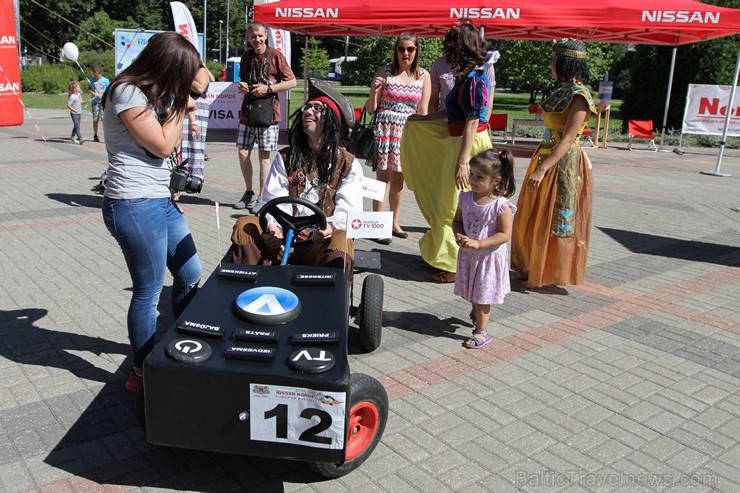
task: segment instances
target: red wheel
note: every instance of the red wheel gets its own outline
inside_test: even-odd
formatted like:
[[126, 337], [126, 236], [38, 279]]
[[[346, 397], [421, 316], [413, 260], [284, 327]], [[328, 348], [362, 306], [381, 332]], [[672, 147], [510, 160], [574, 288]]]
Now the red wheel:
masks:
[[352, 407], [350, 411], [348, 440], [346, 448], [345, 460], [351, 460], [357, 457], [371, 444], [376, 433], [379, 422], [379, 413], [377, 407], [371, 402], [362, 402]]
[[322, 476], [329, 478], [337, 478], [347, 474], [361, 465], [371, 454], [379, 442], [386, 424], [388, 411], [388, 398], [385, 389], [375, 378], [362, 374], [352, 374], [350, 378], [350, 410], [347, 425], [347, 434], [345, 450], [345, 460], [342, 464], [326, 463], [310, 463], [312, 469]]

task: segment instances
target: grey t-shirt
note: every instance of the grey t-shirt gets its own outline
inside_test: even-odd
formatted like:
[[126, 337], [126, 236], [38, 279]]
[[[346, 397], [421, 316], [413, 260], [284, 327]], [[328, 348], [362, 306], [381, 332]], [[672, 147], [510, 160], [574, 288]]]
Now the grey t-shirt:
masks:
[[105, 104], [103, 122], [108, 160], [107, 182], [104, 195], [113, 199], [166, 198], [170, 196], [169, 184], [171, 171], [167, 160], [147, 154], [146, 150], [135, 140], [119, 116], [121, 112], [131, 108], [145, 108], [147, 104], [146, 95], [137, 87], [130, 84], [122, 84], [117, 86], [107, 99]]

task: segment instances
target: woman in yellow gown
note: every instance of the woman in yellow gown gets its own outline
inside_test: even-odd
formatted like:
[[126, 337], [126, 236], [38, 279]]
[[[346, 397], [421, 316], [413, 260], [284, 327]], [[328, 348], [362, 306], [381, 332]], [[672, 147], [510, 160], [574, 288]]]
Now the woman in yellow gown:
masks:
[[590, 91], [584, 84], [588, 82], [589, 72], [585, 45], [576, 39], [561, 39], [554, 45], [550, 68], [554, 76], [562, 85], [540, 105], [543, 109], [542, 118], [547, 126], [545, 137], [533, 155], [524, 179], [518, 200], [512, 235], [512, 267], [528, 288], [537, 288], [547, 285], [580, 285], [584, 280], [591, 225], [592, 199], [593, 185], [591, 163], [578, 142], [589, 118], [596, 110]]
[[445, 99], [445, 109], [424, 116], [412, 115], [407, 121], [404, 131], [401, 148], [401, 158], [407, 187], [413, 191], [419, 208], [430, 227], [419, 241], [419, 248], [423, 261], [439, 271], [431, 277], [434, 282], [445, 283], [454, 282], [456, 269], [458, 247], [451, 226], [456, 211], [459, 191], [468, 188], [468, 170], [467, 163], [471, 156], [491, 147], [491, 137], [486, 125], [490, 113], [494, 87], [488, 75], [493, 69], [488, 65], [490, 57], [486, 52], [478, 31], [470, 20], [461, 19], [446, 33], [443, 50], [451, 61], [450, 66], [457, 67], [455, 85]]

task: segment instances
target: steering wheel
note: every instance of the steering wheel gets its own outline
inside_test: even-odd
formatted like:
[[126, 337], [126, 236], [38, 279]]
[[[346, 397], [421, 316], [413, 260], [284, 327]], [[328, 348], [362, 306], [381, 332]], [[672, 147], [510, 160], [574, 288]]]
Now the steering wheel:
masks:
[[[287, 231], [291, 230], [294, 232], [292, 245], [297, 247], [309, 243], [311, 239], [300, 240], [296, 241], [295, 238], [301, 231], [313, 226], [323, 230], [327, 227], [327, 222], [326, 217], [322, 209], [315, 204], [303, 198], [292, 196], [285, 196], [276, 198], [271, 200], [262, 207], [258, 216], [260, 226], [264, 232], [268, 232], [266, 215], [269, 214], [275, 219], [282, 228], [286, 239], [288, 238]], [[299, 205], [303, 206], [311, 210], [313, 214], [308, 216], [296, 217], [282, 210], [277, 206], [285, 203]], [[287, 249], [291, 245], [286, 245]]]

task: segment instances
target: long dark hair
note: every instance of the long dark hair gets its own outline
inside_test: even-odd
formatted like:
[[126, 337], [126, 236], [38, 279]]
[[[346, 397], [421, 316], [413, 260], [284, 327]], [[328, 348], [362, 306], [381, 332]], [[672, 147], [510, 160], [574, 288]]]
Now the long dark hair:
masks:
[[443, 43], [443, 49], [448, 63], [454, 67], [459, 67], [455, 78], [459, 80], [466, 76], [473, 69], [486, 61], [487, 55], [483, 41], [480, 37], [480, 34], [471, 21], [463, 18], [455, 22], [455, 26], [446, 33]]
[[516, 183], [514, 173], [514, 156], [510, 150], [503, 150], [497, 151], [493, 149], [488, 149], [477, 154], [470, 159], [469, 166], [476, 166], [480, 168], [483, 173], [494, 179], [500, 176], [502, 179], [494, 189], [494, 191], [498, 196], [509, 197], [513, 196], [516, 190]]
[[394, 76], [398, 75], [400, 71], [400, 63], [398, 51], [398, 47], [402, 41], [411, 41], [414, 45], [416, 49], [414, 58], [409, 69], [417, 81], [421, 77], [420, 61], [420, 52], [418, 38], [416, 34], [411, 32], [406, 32], [399, 35], [394, 45], [392, 62], [391, 66], [391, 70]]
[[190, 88], [201, 65], [200, 57], [193, 44], [180, 34], [169, 31], [153, 35], [138, 57], [122, 72], [114, 80], [104, 94], [102, 101], [104, 106], [109, 96], [117, 86], [127, 83], [138, 87], [147, 98], [147, 109], [164, 108], [172, 101], [168, 120], [186, 112]]
[[304, 165], [308, 165], [307, 173], [314, 166], [316, 166], [319, 180], [324, 183], [328, 183], [334, 167], [341, 142], [341, 123], [333, 111], [325, 106], [322, 113], [322, 131], [324, 139], [323, 146], [316, 154], [309, 144], [308, 135], [304, 132], [302, 116], [304, 111], [300, 108], [292, 115], [293, 121], [288, 135], [289, 143], [292, 148], [289, 161], [285, 166], [289, 174]]
[[556, 42], [553, 48], [553, 52], [556, 56], [555, 67], [558, 82], [579, 82], [585, 84], [589, 83], [590, 73], [588, 61], [586, 57], [586, 47], [584, 43], [578, 40], [571, 38], [565, 38]]

